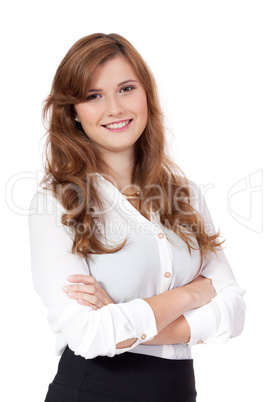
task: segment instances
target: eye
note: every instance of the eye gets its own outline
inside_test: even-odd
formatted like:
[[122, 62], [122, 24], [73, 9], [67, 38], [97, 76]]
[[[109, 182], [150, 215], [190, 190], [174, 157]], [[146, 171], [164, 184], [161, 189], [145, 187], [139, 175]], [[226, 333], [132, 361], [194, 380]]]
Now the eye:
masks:
[[99, 94], [94, 94], [90, 95], [85, 99], [89, 101], [98, 99], [98, 97], [102, 96]]
[[129, 92], [133, 90], [134, 89], [136, 88], [133, 86], [123, 86], [125, 87], [121, 88], [120, 92]]

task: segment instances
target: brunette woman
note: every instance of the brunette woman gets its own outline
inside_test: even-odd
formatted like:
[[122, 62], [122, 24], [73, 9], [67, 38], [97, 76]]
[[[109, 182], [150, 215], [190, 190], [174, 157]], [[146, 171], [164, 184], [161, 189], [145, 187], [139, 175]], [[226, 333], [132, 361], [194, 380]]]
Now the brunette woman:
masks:
[[186, 178], [166, 152], [164, 127], [154, 78], [141, 56], [126, 39], [119, 35], [98, 33], [83, 38], [73, 45], [58, 67], [51, 90], [44, 107], [44, 114], [48, 121], [45, 175], [42, 181], [42, 189], [34, 195], [30, 208], [29, 221], [34, 286], [48, 309], [48, 322], [57, 336], [56, 351], [61, 357], [57, 373], [48, 390], [45, 402], [128, 401], [171, 401], [192, 402], [196, 400], [195, 378], [190, 346], [208, 342], [226, 343], [229, 338], [239, 335], [243, 329], [245, 308], [243, 297], [244, 291], [239, 288], [226, 258], [203, 197], [197, 186]]

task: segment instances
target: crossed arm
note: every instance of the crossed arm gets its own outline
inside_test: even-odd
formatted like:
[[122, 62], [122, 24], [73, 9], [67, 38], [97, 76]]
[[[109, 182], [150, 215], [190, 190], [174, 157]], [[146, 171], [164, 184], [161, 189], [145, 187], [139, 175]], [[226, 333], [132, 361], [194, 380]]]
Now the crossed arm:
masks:
[[[37, 193], [31, 202], [31, 210], [44, 211], [47, 204], [53, 209], [53, 214], [35, 212], [29, 216], [29, 224], [33, 281], [36, 290], [49, 311], [48, 320], [53, 332], [62, 334], [71, 349], [85, 358], [92, 358], [98, 355], [114, 356], [141, 342], [157, 345], [189, 342], [190, 346], [196, 344], [201, 339], [218, 343], [226, 343], [230, 337], [238, 336], [243, 330], [245, 311], [245, 304], [243, 300], [244, 290], [239, 288], [223, 252], [219, 251], [216, 257], [213, 252], [207, 256], [202, 269], [202, 276], [185, 286], [172, 289], [155, 296], [143, 300], [138, 298], [125, 303], [115, 303], [93, 277], [88, 275], [88, 266], [85, 260], [69, 252], [72, 245], [72, 240], [60, 223], [61, 209], [47, 196]], [[67, 285], [66, 278], [74, 273], [78, 274], [71, 280], [70, 288], [66, 290], [67, 296], [62, 290], [63, 283]], [[142, 340], [143, 331], [148, 339]], [[80, 308], [91, 306], [91, 308]]]
[[[216, 295], [215, 290], [210, 279], [200, 276], [186, 286], [172, 289], [155, 296], [145, 299], [154, 312], [158, 333], [152, 340], [143, 343], [149, 345], [155, 345], [184, 343], [189, 341], [191, 335], [189, 326], [183, 315], [187, 310], [200, 307], [210, 302]], [[95, 310], [114, 302], [93, 276], [81, 275], [76, 275], [68, 277], [68, 281], [74, 284], [64, 287], [64, 290], [69, 298], [76, 299], [79, 304], [90, 307]], [[117, 349], [130, 347], [136, 341], [135, 337], [116, 344]]]

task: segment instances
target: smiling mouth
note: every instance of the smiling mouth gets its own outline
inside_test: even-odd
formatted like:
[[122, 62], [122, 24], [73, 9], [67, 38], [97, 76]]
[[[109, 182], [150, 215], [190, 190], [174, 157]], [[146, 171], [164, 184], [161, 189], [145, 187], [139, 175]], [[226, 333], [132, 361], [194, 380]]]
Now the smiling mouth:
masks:
[[123, 121], [122, 121], [118, 123], [112, 123], [107, 125], [103, 125], [103, 127], [107, 129], [112, 131], [116, 131], [124, 129], [128, 127], [132, 121], [132, 119], [127, 120]]

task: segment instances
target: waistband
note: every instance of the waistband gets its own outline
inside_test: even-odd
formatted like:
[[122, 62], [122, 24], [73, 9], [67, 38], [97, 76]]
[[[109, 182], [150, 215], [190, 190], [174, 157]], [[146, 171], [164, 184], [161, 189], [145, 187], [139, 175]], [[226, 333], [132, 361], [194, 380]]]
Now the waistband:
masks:
[[80, 356], [76, 356], [67, 346], [59, 362], [58, 372], [53, 382], [76, 388], [79, 388], [80, 392], [87, 392], [121, 398], [126, 400], [137, 401], [161, 401], [165, 400], [172, 401], [174, 400], [191, 402], [196, 400], [195, 379], [194, 375], [193, 360], [174, 360], [145, 355], [126, 352], [113, 357], [99, 356], [93, 359], [85, 359]]

